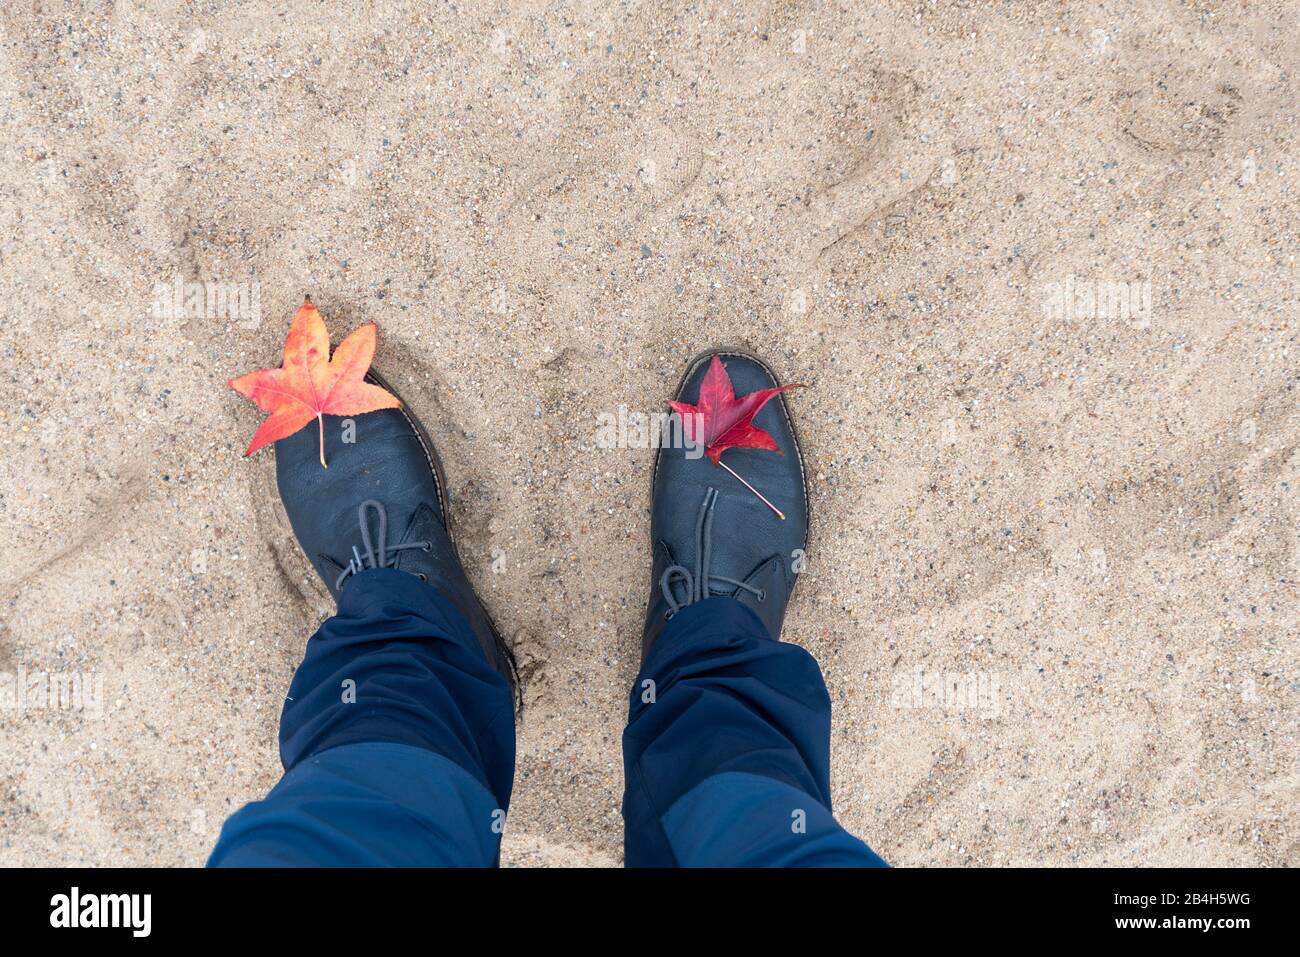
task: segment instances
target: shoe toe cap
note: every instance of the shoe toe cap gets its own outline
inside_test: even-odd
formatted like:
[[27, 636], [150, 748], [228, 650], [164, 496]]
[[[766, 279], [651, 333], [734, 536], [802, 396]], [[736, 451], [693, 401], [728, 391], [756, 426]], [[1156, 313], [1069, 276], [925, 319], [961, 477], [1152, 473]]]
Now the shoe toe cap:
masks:
[[432, 507], [439, 521], [443, 520], [441, 495], [431, 454], [421, 437], [400, 410], [381, 410], [353, 417], [323, 416], [326, 468], [320, 465], [320, 427], [311, 422], [305, 429], [276, 443], [277, 482], [287, 515], [306, 554], [320, 570], [322, 554], [344, 563], [350, 555], [343, 543], [354, 539], [358, 523], [357, 508], [369, 498], [383, 502], [389, 520], [388, 543], [398, 544], [420, 505]]

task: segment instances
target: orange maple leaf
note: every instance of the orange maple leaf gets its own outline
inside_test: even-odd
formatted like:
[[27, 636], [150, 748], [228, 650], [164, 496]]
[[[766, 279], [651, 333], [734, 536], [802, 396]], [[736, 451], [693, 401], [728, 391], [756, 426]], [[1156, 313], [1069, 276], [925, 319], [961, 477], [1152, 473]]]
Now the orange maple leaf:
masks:
[[348, 335], [330, 355], [329, 338], [323, 319], [308, 297], [299, 309], [286, 337], [281, 367], [257, 370], [227, 383], [271, 415], [259, 426], [244, 455], [250, 455], [265, 444], [293, 435], [315, 418], [320, 430], [320, 462], [325, 467], [323, 415], [357, 415], [381, 409], [400, 407], [400, 401], [384, 389], [363, 380], [375, 352], [377, 325], [371, 321]]

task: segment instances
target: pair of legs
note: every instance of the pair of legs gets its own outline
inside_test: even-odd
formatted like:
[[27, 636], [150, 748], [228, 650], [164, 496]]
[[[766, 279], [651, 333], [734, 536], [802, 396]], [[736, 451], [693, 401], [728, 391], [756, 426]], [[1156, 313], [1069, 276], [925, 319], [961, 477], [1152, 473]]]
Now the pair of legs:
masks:
[[[208, 864], [215, 866], [490, 866], [497, 862], [513, 784], [515, 702], [513, 660], [463, 573], [447, 523], [446, 484], [433, 444], [406, 407], [359, 416], [354, 443], [342, 443], [333, 422], [325, 431], [330, 469], [320, 469], [313, 429], [277, 443], [277, 471], [282, 498], [298, 539], [340, 605], [310, 640], [287, 696], [279, 733], [285, 775], [265, 799], [248, 805], [227, 820]], [[808, 529], [802, 463], [784, 399], [777, 396], [755, 418], [785, 454], [739, 449], [756, 485], [787, 513], [783, 521], [709, 460], [666, 448], [656, 458], [652, 521], [654, 556], [640, 672], [632, 686], [624, 742], [625, 859], [629, 866], [873, 866], [882, 861], [832, 818], [829, 785], [830, 702], [817, 663], [805, 650], [777, 639]], [[768, 368], [750, 355], [726, 353], [727, 369], [737, 385], [759, 390], [776, 384]], [[699, 397], [709, 356], [692, 363], [677, 394], [683, 402]]]

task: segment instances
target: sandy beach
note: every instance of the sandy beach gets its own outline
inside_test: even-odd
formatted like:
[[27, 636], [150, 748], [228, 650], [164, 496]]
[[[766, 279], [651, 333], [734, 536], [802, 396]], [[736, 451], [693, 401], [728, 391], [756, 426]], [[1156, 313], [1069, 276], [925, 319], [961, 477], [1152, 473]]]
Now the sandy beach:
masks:
[[832, 784], [837, 818], [894, 865], [1300, 865], [1300, 406], [1298, 3], [600, 3], [12, 2], [0, 12], [0, 686], [57, 690], [8, 698], [0, 720], [0, 865], [202, 865], [226, 816], [278, 781], [277, 716], [306, 639], [332, 608], [289, 532], [275, 492], [273, 451], [241, 456], [262, 416], [225, 381], [278, 361], [293, 311], [309, 292], [337, 341], [365, 321], [380, 325], [376, 365], [429, 427], [448, 470], [457, 535], [470, 575], [521, 661], [525, 702], [503, 865], [621, 865], [621, 733], [647, 596], [649, 448], [600, 448], [599, 416], [660, 412], [689, 356], [716, 344], [744, 345], [803, 388], [790, 395], [812, 481], [813, 539], [783, 634], [820, 660], [834, 705]]

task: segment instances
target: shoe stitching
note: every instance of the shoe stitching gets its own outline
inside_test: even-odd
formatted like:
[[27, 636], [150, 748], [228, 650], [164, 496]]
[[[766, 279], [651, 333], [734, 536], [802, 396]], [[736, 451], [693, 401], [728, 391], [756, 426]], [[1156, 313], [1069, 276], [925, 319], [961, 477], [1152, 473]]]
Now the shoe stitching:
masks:
[[444, 493], [434, 462], [420, 429], [414, 419], [407, 411], [404, 404], [398, 408], [407, 421], [420, 444], [434, 482], [440, 506], [445, 514], [443, 523], [454, 544], [454, 536], [451, 529], [450, 518]]
[[[422, 427], [412, 414], [408, 412], [405, 400], [385, 381], [384, 387], [397, 396], [401, 403], [398, 408], [421, 446], [434, 483], [442, 513], [442, 525], [447, 535], [458, 563], [464, 566], [455, 537], [449, 506], [433, 455], [425, 439]], [[514, 678], [512, 682], [518, 710], [522, 713], [522, 692], [517, 663], [514, 658], [513, 650], [505, 641], [492, 616], [471, 583], [471, 590], [494, 638], [495, 644], [505, 659]]]
[[[407, 422], [420, 445], [434, 482], [439, 504], [443, 514], [443, 524], [449, 537], [455, 546], [455, 540], [451, 525], [448, 504], [433, 456], [424, 438], [421, 427], [412, 415], [408, 412], [406, 402], [398, 395], [399, 403], [398, 410]], [[386, 389], [397, 395], [390, 385], [385, 384]], [[373, 378], [368, 372], [367, 378]]]
[[[442, 524], [452, 545], [458, 564], [463, 564], [455, 538], [449, 509], [433, 458], [425, 441], [421, 428], [407, 410], [404, 402], [398, 408], [411, 427], [424, 453], [437, 490], [443, 514]], [[494, 642], [505, 659], [514, 679], [511, 683], [517, 711], [521, 712], [523, 703], [521, 683], [518, 673], [518, 667], [513, 655], [513, 649], [506, 643], [489, 611], [471, 582], [471, 591], [494, 637]]]

